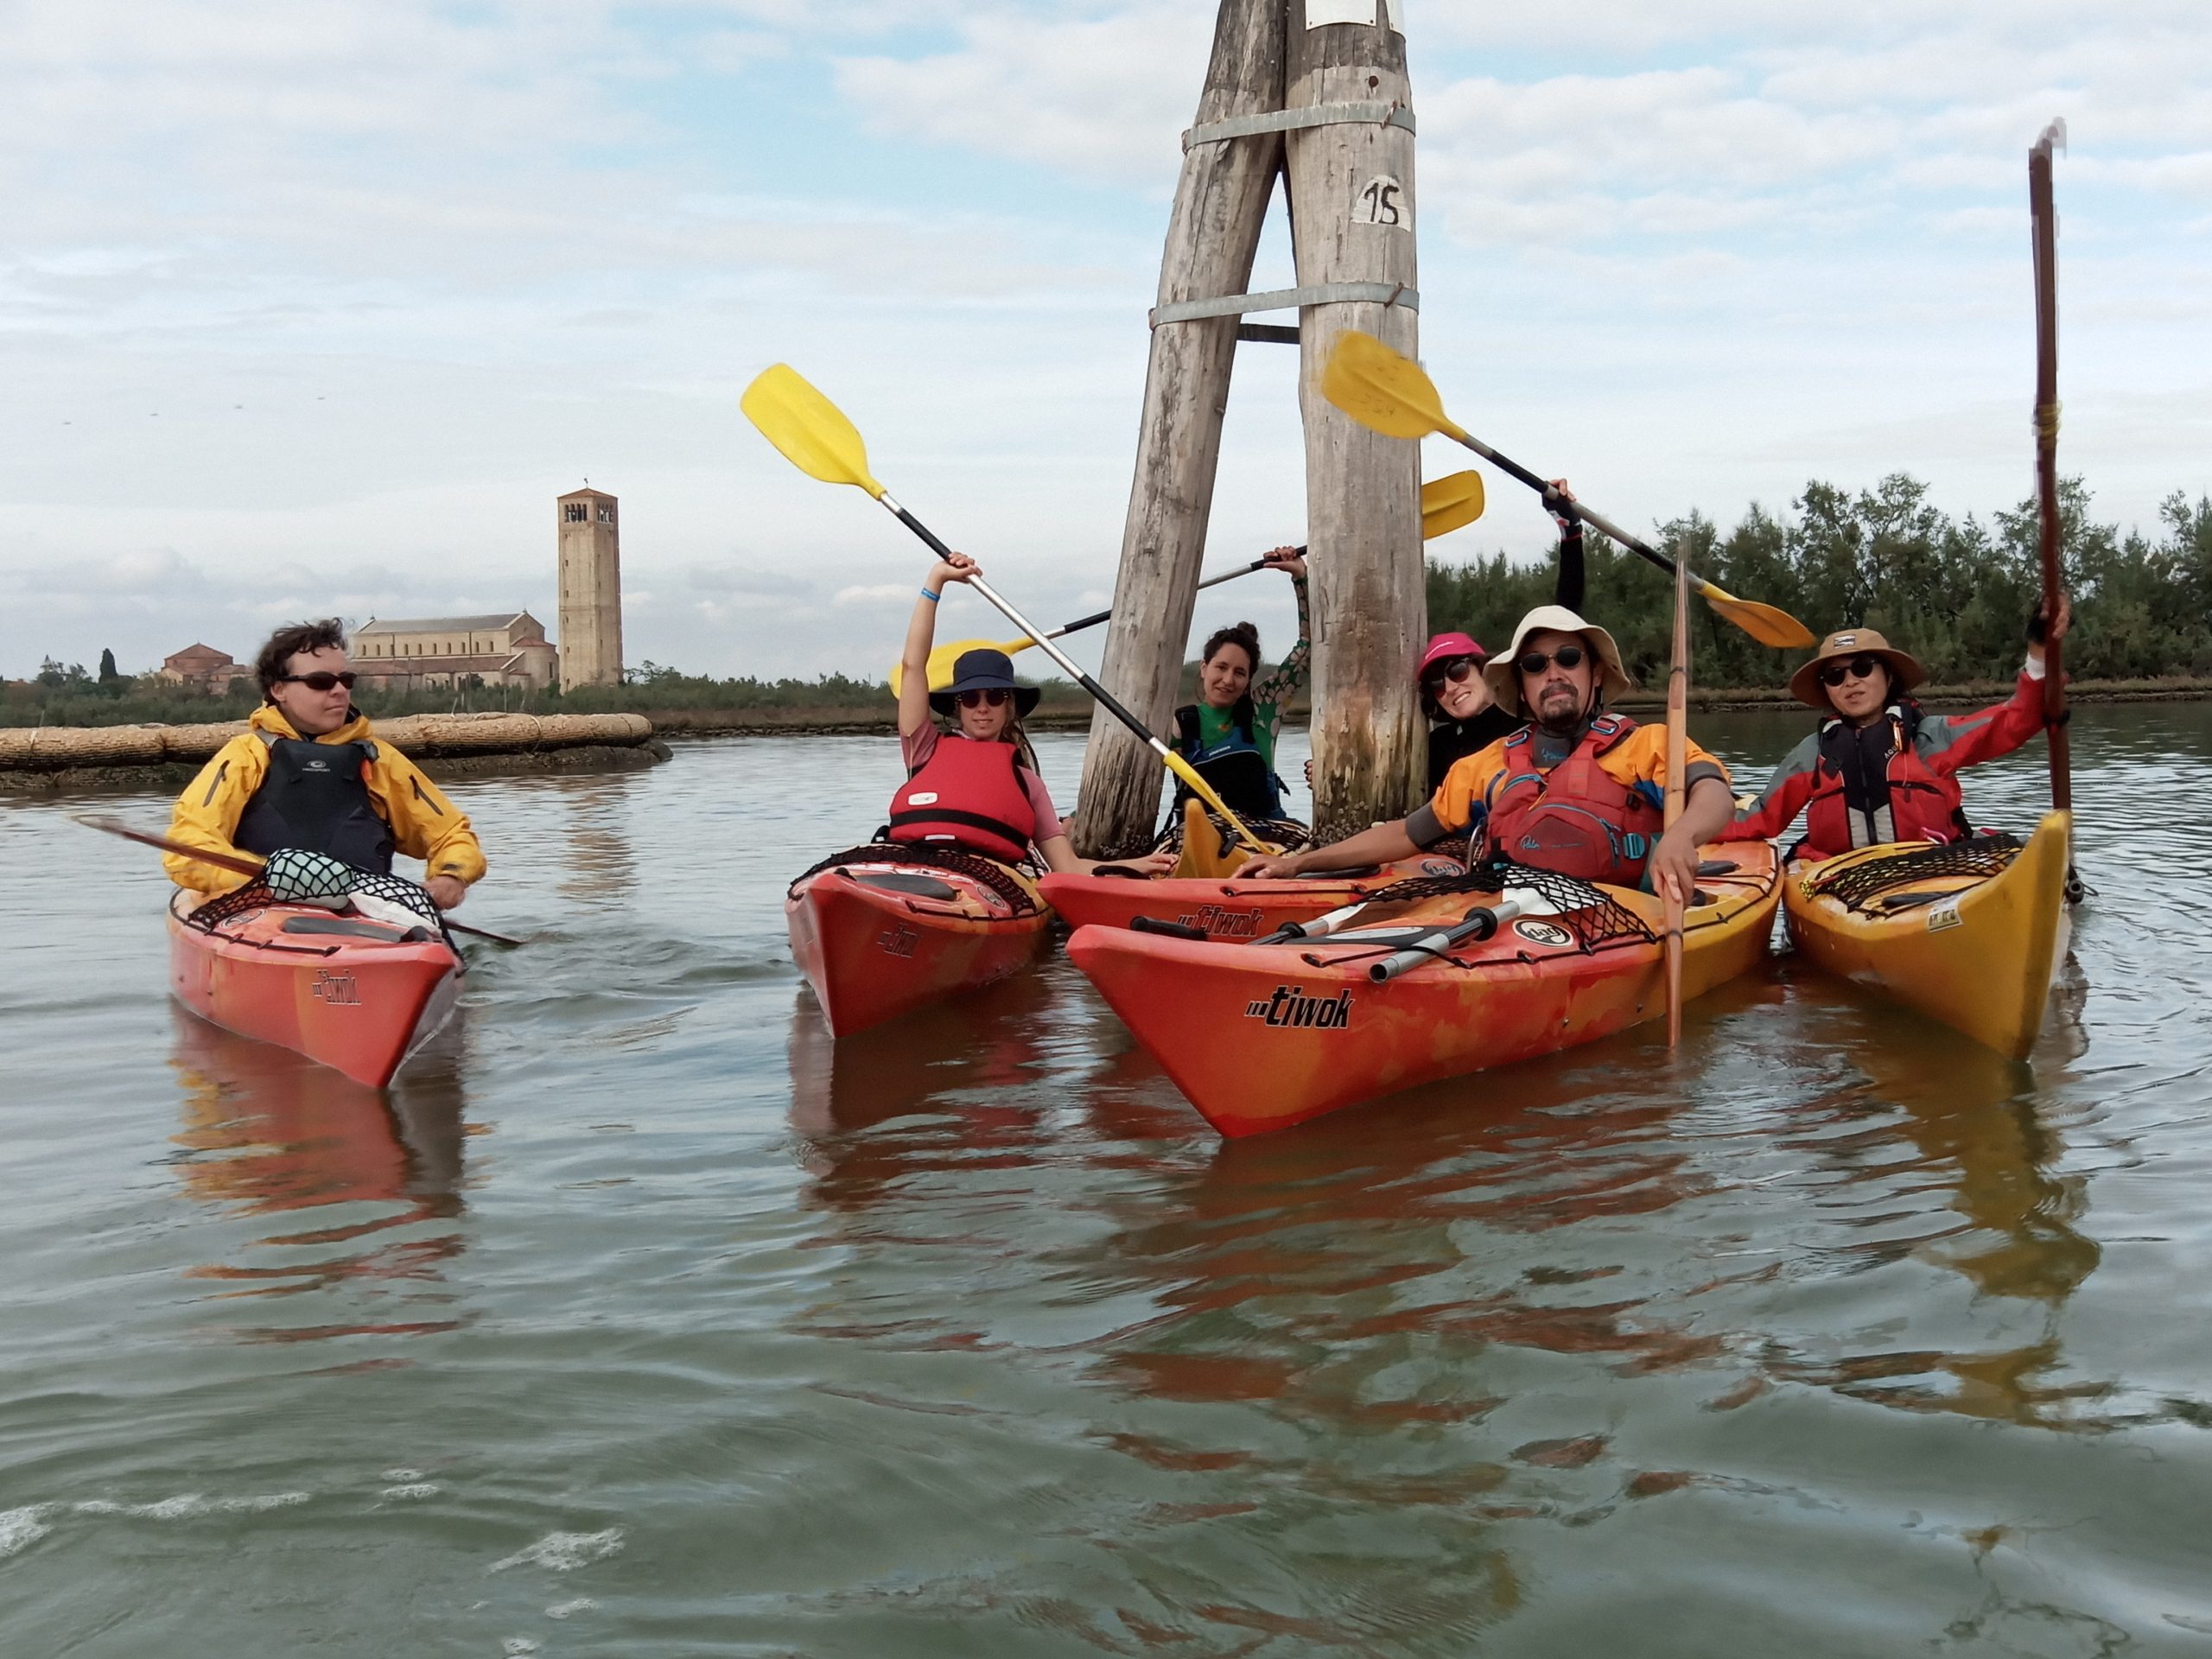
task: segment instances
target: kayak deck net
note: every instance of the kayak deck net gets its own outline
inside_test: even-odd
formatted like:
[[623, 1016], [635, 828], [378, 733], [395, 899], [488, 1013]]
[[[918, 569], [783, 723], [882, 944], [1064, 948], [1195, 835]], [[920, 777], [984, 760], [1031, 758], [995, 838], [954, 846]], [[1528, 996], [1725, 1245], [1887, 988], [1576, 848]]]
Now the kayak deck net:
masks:
[[1408, 879], [1380, 888], [1366, 895], [1368, 904], [1414, 901], [1465, 894], [1501, 896], [1509, 889], [1536, 894], [1549, 909], [1544, 918], [1573, 934], [1584, 951], [1656, 942], [1657, 936], [1640, 918], [1599, 887], [1579, 879], [1511, 861], [1499, 860], [1461, 874]]
[[1829, 874], [1813, 875], [1808, 889], [1813, 896], [1835, 899], [1853, 912], [1869, 913], [1893, 907], [1885, 900], [1897, 888], [1921, 881], [1945, 878], [1988, 879], [2001, 874], [2022, 851], [2023, 842], [2010, 834], [1981, 834], [1964, 841], [1853, 862]]
[[[441, 912], [424, 888], [399, 876], [353, 871], [347, 893], [332, 897], [334, 907], [340, 898], [349, 902], [356, 895], [412, 912], [443, 937], [444, 931]], [[238, 887], [215, 896], [181, 918], [188, 925], [211, 932], [228, 920], [274, 905], [317, 902], [277, 894], [258, 876]]]
[[940, 869], [974, 880], [989, 888], [1007, 902], [1015, 918], [1037, 913], [1041, 907], [1033, 892], [1008, 868], [986, 857], [953, 849], [922, 844], [875, 842], [836, 852], [806, 869], [790, 884], [786, 895], [796, 899], [804, 883], [818, 874], [850, 866], [879, 866], [887, 864]]

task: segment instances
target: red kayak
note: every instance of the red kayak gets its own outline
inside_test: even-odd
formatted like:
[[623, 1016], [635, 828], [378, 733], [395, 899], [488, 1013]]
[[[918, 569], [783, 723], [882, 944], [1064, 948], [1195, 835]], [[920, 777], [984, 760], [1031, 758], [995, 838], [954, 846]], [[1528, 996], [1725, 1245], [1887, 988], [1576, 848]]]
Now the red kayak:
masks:
[[200, 896], [180, 892], [171, 901], [168, 918], [171, 988], [180, 1002], [200, 1017], [236, 1033], [290, 1049], [372, 1088], [384, 1088], [399, 1067], [448, 1021], [458, 1001], [464, 962], [435, 926], [337, 914], [327, 907], [275, 902], [238, 906], [227, 896], [188, 920]]
[[1038, 884], [1045, 899], [1071, 927], [1097, 926], [1128, 928], [1140, 918], [1177, 924], [1227, 940], [1249, 940], [1265, 936], [1283, 925], [1309, 920], [1403, 880], [1455, 874], [1464, 867], [1456, 860], [1432, 855], [1390, 862], [1363, 872], [1330, 872], [1283, 880], [1173, 877], [1154, 880], [1091, 874], [1048, 874]]
[[[1382, 1094], [1590, 1042], [1666, 1012], [1660, 902], [1648, 894], [1516, 870], [1501, 894], [1469, 892], [1421, 899], [1375, 925], [1281, 944], [1240, 944], [1093, 925], [1078, 929], [1068, 945], [1071, 958], [1205, 1117], [1224, 1135], [1240, 1136], [1287, 1126]], [[1685, 915], [1683, 986], [1687, 1000], [1743, 973], [1764, 957], [1781, 893], [1774, 850], [1767, 842], [1732, 842], [1703, 849], [1699, 899]], [[1436, 932], [1478, 912], [1503, 918], [1490, 936], [1441, 943]], [[1394, 976], [1377, 982], [1373, 972], [1402, 952]]]
[[804, 874], [788, 889], [786, 915], [792, 950], [836, 1036], [849, 1035], [965, 989], [992, 982], [1018, 970], [1030, 960], [1045, 938], [1052, 913], [1029, 877], [995, 860], [933, 849], [874, 846], [840, 854]]

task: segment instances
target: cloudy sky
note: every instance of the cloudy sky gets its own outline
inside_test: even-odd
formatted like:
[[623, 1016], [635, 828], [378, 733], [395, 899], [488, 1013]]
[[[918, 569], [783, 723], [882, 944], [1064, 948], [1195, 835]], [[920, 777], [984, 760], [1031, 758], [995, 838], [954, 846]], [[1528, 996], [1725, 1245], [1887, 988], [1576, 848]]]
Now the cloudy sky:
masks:
[[[743, 423], [736, 397], [765, 363], [792, 361], [855, 416], [890, 486], [1047, 621], [1103, 602], [1119, 544], [1161, 232], [1211, 29], [1200, 0], [0, 0], [0, 673], [114, 649], [127, 670], [199, 639], [243, 654], [279, 619], [529, 608], [552, 621], [553, 497], [586, 478], [623, 498], [628, 656], [721, 673], [880, 672], [893, 652], [923, 555], [866, 498], [802, 480]], [[1814, 475], [1853, 486], [1910, 468], [1953, 511], [1987, 512], [2028, 493], [2032, 358], [2024, 156], [2046, 120], [2063, 113], [2063, 465], [2086, 474], [2106, 514], [2147, 524], [2166, 492], [2212, 490], [2212, 28], [2202, 0], [1408, 0], [1419, 139], [1424, 355], [1459, 419], [1631, 524], [1786, 502]], [[1217, 566], [1303, 534], [1293, 351], [1249, 346], [1240, 361], [1211, 537]], [[1526, 494], [1497, 487], [1488, 518], [1435, 551], [1536, 550], [1549, 524]], [[1248, 613], [1279, 635], [1288, 605], [1255, 579], [1200, 606], [1202, 626]], [[1255, 286], [1288, 285], [1287, 244], [1277, 223]], [[961, 632], [996, 632], [964, 597], [946, 607]]]

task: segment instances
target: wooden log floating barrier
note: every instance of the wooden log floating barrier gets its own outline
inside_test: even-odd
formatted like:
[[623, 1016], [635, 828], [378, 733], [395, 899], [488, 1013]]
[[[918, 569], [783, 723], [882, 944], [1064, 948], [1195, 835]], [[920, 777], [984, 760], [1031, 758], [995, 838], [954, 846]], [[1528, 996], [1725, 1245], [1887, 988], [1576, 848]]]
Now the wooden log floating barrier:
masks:
[[[653, 742], [653, 728], [648, 718], [637, 714], [535, 715], [488, 713], [412, 715], [377, 722], [373, 734], [416, 759], [538, 753], [582, 747], [639, 748]], [[183, 725], [0, 728], [0, 772], [56, 772], [179, 765], [198, 766], [249, 727], [242, 721]]]

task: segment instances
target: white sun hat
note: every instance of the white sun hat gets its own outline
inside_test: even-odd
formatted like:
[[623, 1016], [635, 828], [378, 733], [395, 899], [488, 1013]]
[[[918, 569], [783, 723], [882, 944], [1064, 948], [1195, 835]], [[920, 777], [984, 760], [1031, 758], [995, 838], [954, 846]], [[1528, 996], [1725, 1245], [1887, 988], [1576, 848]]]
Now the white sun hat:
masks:
[[1516, 664], [1530, 635], [1545, 631], [1580, 635], [1586, 640], [1602, 668], [1599, 700], [1608, 702], [1636, 684], [1624, 671], [1618, 646], [1610, 633], [1562, 606], [1548, 605], [1534, 608], [1522, 618], [1514, 632], [1510, 650], [1489, 659], [1483, 671], [1498, 705], [1511, 710], [1522, 707]]

